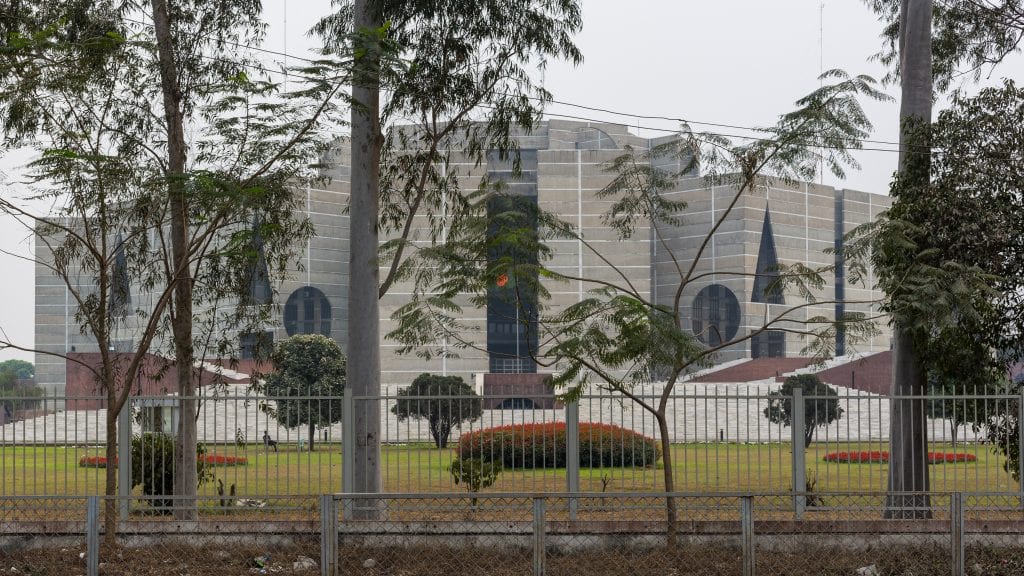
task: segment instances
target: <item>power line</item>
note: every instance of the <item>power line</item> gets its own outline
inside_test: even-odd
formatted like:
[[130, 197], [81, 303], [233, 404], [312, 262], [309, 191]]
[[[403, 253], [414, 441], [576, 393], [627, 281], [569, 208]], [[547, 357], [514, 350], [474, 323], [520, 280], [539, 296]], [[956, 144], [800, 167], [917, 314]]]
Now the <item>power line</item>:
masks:
[[[681, 123], [766, 133], [771, 129], [722, 123], [702, 121], [679, 117], [639, 114], [551, 99], [550, 103], [586, 110], [642, 120], [661, 120]], [[285, 80], [294, 77], [318, 83], [324, 79], [298, 74], [290, 74], [286, 71], [272, 69], [252, 63], [234, 61], [205, 55], [200, 56], [205, 59], [237, 65], [271, 74], [278, 74], [284, 76]], [[246, 49], [316, 64], [318, 61], [285, 52], [267, 49], [235, 41], [222, 40], [227, 44]], [[825, 146], [815, 143], [807, 144], [834, 150], [890, 152], [898, 153], [899, 149], [864, 147], [855, 148], [836, 146]], [[607, 120], [545, 111], [545, 116], [597, 123], [614, 123]], [[765, 142], [776, 142], [775, 138], [769, 138], [719, 132], [706, 132], [706, 134], [715, 136]], [[628, 126], [643, 130], [676, 134], [680, 130], [645, 126], [638, 124]], [[864, 139], [853, 139], [858, 142], [899, 146], [898, 142]], [[150, 27], [151, 23], [125, 18], [126, 21]], [[540, 97], [527, 96], [531, 101], [544, 102]]]
[[[644, 120], [660, 120], [711, 127], [753, 131], [763, 133], [769, 130], [765, 128], [697, 120], [680, 117], [640, 114], [632, 112], [623, 112], [611, 109], [551, 99], [550, 103], [591, 111]], [[317, 60], [295, 55], [286, 51], [276, 51], [238, 42], [223, 40], [224, 43], [249, 50], [280, 56], [286, 59], [293, 59], [316, 64]], [[858, 139], [859, 142], [899, 146], [899, 142], [865, 139]], [[253, 68], [276, 74], [282, 74], [287, 81], [289, 73], [276, 70], [271, 70], [252, 65], [245, 65]], [[727, 137], [769, 140], [769, 139], [738, 135], [709, 133]], [[151, 23], [125, 18], [126, 21], [152, 27]], [[212, 59], [227, 63], [231, 61], [204, 56], [204, 58]], [[540, 102], [542, 98], [526, 96], [530, 99]], [[646, 128], [642, 129], [665, 131], [664, 129]], [[309, 80], [314, 79], [298, 75], [297, 77]]]

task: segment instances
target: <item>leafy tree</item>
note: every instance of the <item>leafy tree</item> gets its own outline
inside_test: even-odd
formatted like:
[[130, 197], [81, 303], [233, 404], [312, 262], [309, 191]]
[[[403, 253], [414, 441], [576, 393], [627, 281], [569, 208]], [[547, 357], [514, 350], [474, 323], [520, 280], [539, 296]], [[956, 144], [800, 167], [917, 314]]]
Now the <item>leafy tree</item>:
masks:
[[260, 407], [274, 416], [281, 425], [290, 428], [308, 425], [309, 450], [314, 450], [315, 431], [316, 427], [327, 427], [342, 420], [342, 396], [346, 382], [346, 358], [334, 340], [324, 335], [313, 334], [293, 336], [277, 343], [271, 358], [275, 371], [267, 375], [257, 389], [274, 400], [276, 406], [265, 404]]
[[[1024, 5], [1018, 0], [945, 0], [934, 3], [932, 10], [932, 73], [937, 88], [944, 91], [965, 72], [972, 74], [976, 81], [984, 72], [992, 69], [1011, 55], [1019, 52], [1024, 31]], [[886, 46], [875, 56], [891, 70], [885, 80], [895, 80], [900, 72], [899, 36], [901, 0], [863, 0], [877, 15], [884, 26], [882, 36]]]
[[[461, 147], [479, 164], [490, 149], [506, 155], [515, 144], [510, 132], [531, 127], [551, 97], [531, 69], [559, 57], [578, 64], [582, 58], [571, 37], [583, 24], [579, 0], [528, 0], [520, 2], [461, 0], [442, 2], [391, 0], [333, 0], [338, 11], [320, 21], [314, 30], [330, 49], [355, 54], [352, 120], [352, 220], [351, 241], [352, 259], [348, 333], [362, 335], [347, 342], [353, 380], [359, 395], [379, 393], [379, 315], [376, 301], [397, 281], [410, 278], [416, 271], [412, 234], [414, 220], [431, 224], [431, 242], [445, 238], [445, 230], [453, 228], [472, 205], [460, 187], [461, 168], [451, 162], [446, 150]], [[375, 492], [380, 490], [378, 414], [370, 401], [354, 423], [358, 436], [371, 440], [357, 446], [355, 484], [359, 491]], [[381, 127], [397, 117], [412, 125], [383, 133]], [[392, 238], [379, 247], [378, 230]], [[389, 98], [381, 104], [380, 88], [389, 90]], [[405, 64], [393, 66], [395, 55]]]
[[[669, 428], [669, 401], [678, 382], [686, 375], [709, 364], [719, 350], [739, 344], [771, 329], [808, 336], [815, 353], [827, 354], [837, 328], [845, 326], [852, 344], [859, 336], [870, 335], [874, 327], [863, 314], [848, 314], [840, 319], [795, 317], [809, 305], [834, 302], [816, 298], [830, 268], [814, 269], [799, 263], [780, 267], [773, 289], [794, 291], [806, 302], [785, 307], [751, 332], [723, 338], [715, 345], [704, 346], [683, 324], [683, 292], [706, 277], [696, 271], [712, 236], [732, 213], [742, 197], [772, 174], [783, 180], [812, 179], [821, 162], [839, 176], [847, 164], [855, 164], [848, 150], [858, 147], [870, 126], [857, 98], [885, 99], [869, 77], [851, 77], [835, 70], [824, 77], [833, 81], [798, 101], [796, 110], [781, 116], [776, 125], [765, 130], [772, 137], [738, 145], [718, 136], [685, 132], [678, 139], [648, 151], [629, 150], [609, 166], [614, 179], [598, 196], [610, 206], [602, 219], [624, 239], [632, 237], [643, 224], [677, 264], [679, 283], [668, 306], [655, 302], [627, 282], [574, 276], [546, 266], [553, 253], [546, 240], [573, 239], [612, 267], [616, 266], [574, 226], [499, 189], [484, 189], [474, 199], [474, 213], [449, 230], [446, 244], [417, 251], [416, 289], [407, 304], [393, 314], [400, 326], [390, 335], [405, 345], [403, 349], [427, 355], [438, 352], [439, 334], [460, 346], [480, 349], [480, 345], [464, 338], [473, 329], [461, 320], [466, 296], [473, 306], [484, 306], [488, 289], [504, 277], [518, 280], [511, 296], [526, 318], [530, 306], [543, 307], [550, 294], [544, 283], [579, 281], [595, 286], [580, 302], [553, 313], [541, 314], [536, 324], [540, 343], [535, 361], [543, 367], [559, 368], [552, 381], [570, 401], [593, 384], [623, 395], [654, 417], [662, 447], [665, 492], [674, 491]], [[664, 241], [669, 224], [680, 225], [686, 207], [667, 193], [699, 162], [708, 184], [731, 188], [733, 193], [691, 261], [681, 260]], [[654, 402], [634, 391], [658, 372], [668, 381]], [[668, 497], [666, 509], [669, 540], [674, 542], [677, 523], [675, 498]], [[652, 158], [679, 159], [680, 172], [668, 172], [652, 165]], [[522, 218], [536, 218], [541, 234], [523, 233]], [[487, 210], [493, 197], [509, 203], [497, 216]], [[863, 277], [853, 274], [849, 280], [856, 283]], [[537, 254], [530, 258], [517, 258], [521, 254]]]
[[[1019, 188], [1013, 184], [1015, 139], [999, 117], [988, 113], [1000, 98], [990, 94], [973, 102], [956, 92], [953, 107], [961, 118], [974, 117], [971, 122], [951, 122], [930, 126], [933, 85], [944, 91], [965, 67], [976, 78], [1019, 50], [1023, 30], [1020, 3], [959, 0], [938, 3], [901, 0], [867, 0], [885, 24], [886, 48], [878, 57], [892, 68], [888, 79], [902, 78], [904, 95], [901, 117], [901, 171], [891, 191], [898, 198], [888, 218], [879, 223], [880, 231], [874, 246], [876, 267], [888, 295], [887, 307], [897, 325], [894, 370], [894, 393], [924, 394], [926, 375], [939, 378], [958, 371], [949, 361], [958, 344], [971, 348], [981, 341], [975, 358], [980, 373], [999, 373], [998, 366], [1021, 350], [1016, 336], [1021, 332], [1006, 329], [1007, 321], [1020, 323], [1020, 315], [1011, 303], [1020, 302], [1020, 291], [1004, 280], [1019, 277], [1020, 249], [1009, 250], [1010, 257], [996, 255], [1011, 244], [1000, 238], [1009, 228], [1005, 208], [1019, 202]], [[893, 406], [894, 428], [889, 490], [922, 492], [928, 490], [928, 469], [920, 455], [926, 449], [925, 408], [920, 401], [902, 401]], [[887, 510], [887, 516], [898, 515], [918, 506], [898, 505]], [[933, 147], [943, 153], [929, 154]]]
[[[262, 255], [275, 279], [285, 272], [295, 246], [310, 234], [309, 222], [299, 218], [291, 185], [312, 178], [308, 163], [344, 78], [306, 84], [295, 93], [284, 93], [278, 84], [250, 76], [241, 41], [258, 40], [260, 24], [259, 3], [237, 1], [216, 3], [176, 2], [171, 6], [159, 0], [152, 4], [154, 27], [143, 22], [143, 5], [110, 2], [22, 3], [4, 23], [7, 41], [0, 53], [0, 108], [6, 146], [29, 145], [38, 153], [30, 165], [34, 196], [56, 207], [51, 215], [39, 216], [4, 198], [1, 208], [36, 229], [40, 262], [63, 282], [77, 308], [75, 318], [83, 333], [94, 337], [103, 361], [93, 375], [107, 394], [107, 457], [112, 461], [116, 453], [116, 419], [147, 352], [169, 352], [180, 366], [191, 367], [209, 352], [228, 357], [236, 343], [227, 340], [234, 332], [264, 326], [274, 312], [269, 304], [245, 300], [255, 260]], [[196, 518], [196, 485], [194, 369], [179, 369], [177, 388], [182, 401], [178, 474], [180, 517]], [[130, 308], [125, 292], [133, 288], [152, 294], [152, 306]], [[110, 354], [115, 339], [132, 338], [135, 354]], [[108, 499], [107, 534], [113, 539], [117, 518], [115, 502]], [[106, 494], [116, 492], [116, 468], [107, 469]], [[182, 149], [184, 124], [196, 128], [189, 149]], [[325, 65], [303, 76], [314, 79], [327, 76]], [[261, 238], [262, 254], [252, 249], [255, 234]], [[170, 85], [172, 100], [159, 98]], [[179, 82], [161, 83], [176, 74]], [[3, 346], [27, 350], [15, 342]], [[161, 349], [169, 339], [172, 350]]]
[[427, 420], [430, 432], [438, 448], [446, 448], [452, 428], [461, 428], [462, 423], [474, 421], [482, 416], [482, 401], [471, 386], [458, 376], [441, 376], [424, 373], [418, 376], [410, 386], [398, 392], [397, 404], [390, 411], [397, 416], [400, 422], [410, 418]]
[[26, 379], [26, 380], [34, 378], [34, 365], [31, 363], [23, 360], [15, 359], [11, 359], [0, 363], [0, 372], [15, 372], [17, 379]]
[[799, 388], [804, 398], [803, 403], [804, 425], [804, 447], [810, 446], [817, 428], [825, 427], [842, 417], [844, 410], [839, 404], [838, 395], [834, 388], [822, 382], [815, 374], [802, 374], [787, 377], [781, 389], [770, 393], [768, 406], [763, 411], [764, 415], [769, 421], [786, 426], [791, 426], [793, 414], [793, 391]]
[[0, 370], [0, 410], [5, 418], [0, 421], [10, 421], [13, 417], [16, 410], [35, 408], [39, 403], [37, 399], [43, 397], [43, 390], [36, 386], [18, 386], [18, 373], [12, 370]]
[[[1020, 164], [1024, 159], [1024, 129], [1010, 119], [1024, 113], [1024, 91], [1007, 81], [1001, 86], [983, 89], [975, 96], [955, 95], [950, 108], [941, 112], [929, 132], [934, 146], [944, 151], [930, 160], [930, 182], [914, 184], [902, 179], [896, 182], [901, 203], [866, 231], [854, 231], [863, 238], [848, 243], [849, 252], [873, 250], [881, 285], [890, 296], [886, 306], [913, 328], [925, 377], [942, 392], [956, 394], [990, 393], [997, 390], [1011, 362], [1023, 352], [1024, 244], [1018, 231], [1024, 227], [1024, 189]], [[1016, 420], [1016, 414], [997, 414], [1010, 408], [1008, 403], [998, 402], [982, 408], [981, 420], [999, 422], [1003, 432], [1009, 429], [1004, 423]], [[957, 413], [947, 406], [946, 412], [974, 425], [970, 400]], [[995, 442], [997, 450], [1009, 445], [1005, 442]], [[933, 404], [929, 414], [942, 408]]]

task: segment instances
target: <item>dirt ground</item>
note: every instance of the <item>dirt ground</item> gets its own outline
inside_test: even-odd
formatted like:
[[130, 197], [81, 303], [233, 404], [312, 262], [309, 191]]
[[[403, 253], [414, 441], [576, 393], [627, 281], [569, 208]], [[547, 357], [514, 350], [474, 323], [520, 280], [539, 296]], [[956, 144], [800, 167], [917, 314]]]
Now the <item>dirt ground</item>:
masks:
[[[104, 547], [101, 551], [100, 575], [108, 576], [221, 576], [259, 574], [319, 574], [319, 548], [318, 544], [273, 546], [270, 542], [265, 546], [205, 546], [157, 545], [140, 548]], [[533, 573], [531, 550], [490, 547], [459, 548], [437, 547], [404, 547], [398, 541], [394, 547], [339, 547], [340, 574], [367, 576], [433, 576], [437, 575], [520, 576]], [[565, 554], [549, 551], [545, 560], [548, 576], [588, 575], [627, 576], [727, 576], [742, 574], [739, 550], [725, 547], [685, 545], [671, 551], [659, 547], [645, 550], [587, 549]], [[859, 568], [874, 564], [877, 576], [938, 576], [952, 573], [948, 550], [933, 548], [894, 548], [851, 551], [839, 548], [806, 550], [796, 553], [756, 550], [756, 573], [767, 576], [853, 576]], [[85, 575], [84, 546], [66, 548], [31, 548], [0, 550], [0, 574], [6, 576]], [[1015, 576], [1024, 573], [1024, 549], [1010, 547], [997, 549], [971, 548], [966, 557], [966, 573], [972, 576]], [[305, 556], [317, 565], [297, 566], [300, 556]]]

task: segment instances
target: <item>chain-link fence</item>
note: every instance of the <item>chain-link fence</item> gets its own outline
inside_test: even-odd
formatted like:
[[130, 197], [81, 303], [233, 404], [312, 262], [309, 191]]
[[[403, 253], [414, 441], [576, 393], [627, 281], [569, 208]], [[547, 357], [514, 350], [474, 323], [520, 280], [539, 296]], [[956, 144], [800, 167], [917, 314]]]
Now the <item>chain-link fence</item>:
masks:
[[[5, 497], [0, 502], [0, 574], [136, 574], [197, 576], [231, 574], [354, 574], [378, 576], [443, 574], [516, 575], [686, 575], [928, 575], [1020, 574], [1024, 561], [1024, 509], [1017, 494], [932, 492], [927, 494], [848, 493], [800, 494], [823, 500], [797, 514], [787, 502], [793, 494], [595, 493], [556, 494], [496, 493], [430, 494], [331, 494], [301, 506], [237, 510], [216, 499], [200, 499], [193, 509], [135, 511], [121, 519], [119, 501], [102, 498]], [[914, 519], [886, 519], [890, 508], [915, 502]]]

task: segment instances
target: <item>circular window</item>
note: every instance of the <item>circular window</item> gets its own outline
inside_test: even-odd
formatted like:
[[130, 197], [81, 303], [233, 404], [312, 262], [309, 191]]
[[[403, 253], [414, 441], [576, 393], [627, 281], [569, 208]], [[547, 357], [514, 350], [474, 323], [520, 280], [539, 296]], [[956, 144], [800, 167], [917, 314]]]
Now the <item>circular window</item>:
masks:
[[692, 313], [692, 331], [702, 343], [711, 346], [716, 346], [735, 337], [739, 329], [740, 310], [737, 298], [731, 290], [719, 284], [712, 284], [700, 290], [693, 302]]
[[321, 334], [330, 337], [332, 314], [331, 305], [324, 293], [317, 288], [307, 286], [294, 291], [289, 297], [286, 303], [284, 313], [284, 325], [286, 332], [290, 337], [299, 334]]

